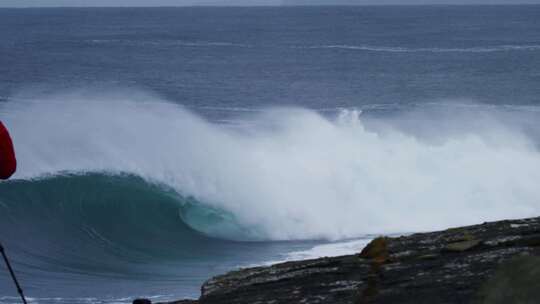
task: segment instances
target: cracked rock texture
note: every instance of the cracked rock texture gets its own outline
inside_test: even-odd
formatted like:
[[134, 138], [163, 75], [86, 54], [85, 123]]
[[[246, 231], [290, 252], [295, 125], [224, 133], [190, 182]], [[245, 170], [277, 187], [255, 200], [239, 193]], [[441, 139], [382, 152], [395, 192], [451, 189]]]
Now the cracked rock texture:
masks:
[[[242, 269], [212, 278], [202, 285], [199, 304], [240, 304], [327, 303], [337, 304], [344, 303], [398, 303], [402, 304], [413, 303], [540, 303], [540, 218], [527, 219], [501, 221], [428, 233], [421, 233], [394, 238], [382, 237], [375, 239], [359, 254], [353, 255], [283, 263], [271, 266]], [[198, 303], [189, 301], [176, 303]]]

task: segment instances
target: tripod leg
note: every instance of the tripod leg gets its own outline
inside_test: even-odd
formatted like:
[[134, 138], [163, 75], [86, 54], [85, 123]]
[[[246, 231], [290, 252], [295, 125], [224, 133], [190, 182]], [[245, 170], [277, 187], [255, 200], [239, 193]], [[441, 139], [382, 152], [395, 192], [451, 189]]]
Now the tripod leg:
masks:
[[6, 254], [4, 248], [0, 242], [0, 251], [2, 255], [9, 272], [16, 286], [18, 292], [24, 304], [27, 304], [23, 291], [19, 284], [17, 280], [14, 272], [10, 264]]

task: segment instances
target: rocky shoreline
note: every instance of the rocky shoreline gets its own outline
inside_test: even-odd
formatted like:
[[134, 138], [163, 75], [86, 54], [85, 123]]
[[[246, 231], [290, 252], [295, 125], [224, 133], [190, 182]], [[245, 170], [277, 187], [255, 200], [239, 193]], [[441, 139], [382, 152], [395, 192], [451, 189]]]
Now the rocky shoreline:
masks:
[[527, 219], [499, 221], [429, 233], [421, 233], [394, 238], [382, 237], [374, 239], [360, 254], [283, 263], [270, 266], [242, 269], [212, 278], [202, 285], [200, 300], [186, 300], [169, 303], [230, 304], [324, 303], [342, 304], [347, 303], [402, 303], [540, 303], [540, 217]]

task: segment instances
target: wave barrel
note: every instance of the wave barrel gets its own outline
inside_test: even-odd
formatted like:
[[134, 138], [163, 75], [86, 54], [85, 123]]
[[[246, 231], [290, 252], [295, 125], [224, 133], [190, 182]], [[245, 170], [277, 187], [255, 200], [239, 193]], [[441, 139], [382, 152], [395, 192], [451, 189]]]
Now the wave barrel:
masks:
[[9, 133], [4, 125], [0, 120], [0, 179], [7, 179], [15, 173], [17, 165], [16, 160], [13, 144]]

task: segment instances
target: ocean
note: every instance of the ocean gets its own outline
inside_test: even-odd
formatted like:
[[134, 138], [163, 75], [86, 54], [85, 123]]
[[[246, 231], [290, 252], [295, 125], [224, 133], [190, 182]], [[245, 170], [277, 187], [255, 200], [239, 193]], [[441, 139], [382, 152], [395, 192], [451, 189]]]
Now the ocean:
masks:
[[[540, 6], [438, 6], [99, 8], [0, 9], [0, 118], [11, 131], [19, 163], [18, 171], [10, 181], [0, 182], [0, 241], [4, 245], [30, 303], [129, 303], [136, 297], [148, 297], [156, 301], [198, 297], [200, 285], [209, 277], [234, 269], [282, 261], [358, 252], [374, 235], [418, 232], [499, 219], [537, 216], [540, 211]], [[0, 303], [20, 303], [5, 267], [0, 267]]]

